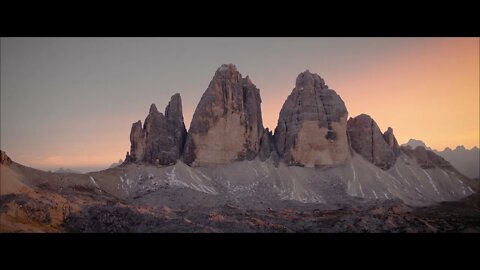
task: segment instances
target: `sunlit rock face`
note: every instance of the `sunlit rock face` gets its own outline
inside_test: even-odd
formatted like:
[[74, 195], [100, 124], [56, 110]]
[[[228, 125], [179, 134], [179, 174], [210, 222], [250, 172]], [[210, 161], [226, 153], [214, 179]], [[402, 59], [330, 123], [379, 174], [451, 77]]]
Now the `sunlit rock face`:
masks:
[[133, 162], [131, 161], [144, 162], [159, 165], [170, 165], [175, 164], [177, 160], [181, 157], [186, 136], [186, 131], [183, 118], [181, 98], [178, 93], [171, 97], [171, 99], [165, 110], [165, 114], [160, 113], [154, 104], [151, 105], [149, 113], [142, 128], [141, 121], [133, 123], [130, 136], [131, 146], [130, 153], [127, 153], [126, 162]]
[[343, 164], [349, 159], [350, 155], [346, 130], [346, 124], [348, 112], [343, 101], [340, 97], [334, 90], [328, 88], [323, 79], [317, 74], [311, 73], [308, 70], [299, 74], [296, 80], [296, 85], [292, 92], [288, 97], [281, 110], [277, 126], [275, 130], [274, 139], [278, 153], [283, 161], [289, 165], [297, 165], [309, 167], [328, 165]]
[[[192, 119], [184, 150], [184, 163], [194, 166], [201, 166], [219, 164], [226, 164], [236, 161], [254, 159], [259, 153], [261, 140], [265, 132], [263, 125], [260, 105], [261, 101], [259, 90], [250, 80], [248, 76], [244, 79], [234, 65], [230, 64], [219, 67], [198, 105]], [[264, 140], [264, 151], [268, 151], [267, 146], [268, 135]]]

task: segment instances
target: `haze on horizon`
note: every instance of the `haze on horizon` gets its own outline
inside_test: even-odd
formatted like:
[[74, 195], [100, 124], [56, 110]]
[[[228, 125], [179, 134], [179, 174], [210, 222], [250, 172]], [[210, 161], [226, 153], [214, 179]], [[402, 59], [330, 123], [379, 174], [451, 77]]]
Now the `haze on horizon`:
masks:
[[160, 111], [164, 109], [171, 95], [177, 92], [182, 95], [185, 123], [188, 128], [196, 106], [218, 67], [225, 63], [234, 63], [243, 76], [248, 75], [261, 92], [264, 126], [274, 130], [280, 109], [294, 87], [296, 76], [306, 69], [319, 74], [345, 101], [350, 116], [366, 113], [373, 117], [383, 131], [391, 125], [400, 144], [405, 143], [411, 138], [420, 139], [434, 149], [455, 148], [458, 144], [470, 148], [479, 144], [479, 38], [1, 38], [1, 119], [0, 148], [16, 161], [25, 165], [47, 170], [54, 170], [61, 167], [84, 171], [103, 169], [123, 158], [130, 147], [129, 137], [131, 124], [139, 120], [144, 121], [151, 103], [155, 103]]

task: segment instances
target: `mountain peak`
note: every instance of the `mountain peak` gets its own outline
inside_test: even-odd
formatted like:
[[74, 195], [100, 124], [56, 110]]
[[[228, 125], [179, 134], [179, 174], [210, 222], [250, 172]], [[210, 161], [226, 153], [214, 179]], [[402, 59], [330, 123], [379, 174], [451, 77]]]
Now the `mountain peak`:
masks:
[[[311, 167], [345, 163], [349, 157], [348, 150], [349, 152], [346, 131], [346, 122], [348, 115], [347, 109], [341, 97], [332, 90], [328, 89], [323, 80], [319, 75], [306, 70], [298, 75], [295, 82], [295, 87], [282, 106], [274, 135], [275, 142], [279, 156], [289, 165], [300, 165]], [[316, 134], [309, 136], [305, 134]]]
[[347, 123], [347, 133], [350, 139], [350, 144], [353, 150], [375, 165], [383, 169], [387, 169], [394, 165], [396, 161], [396, 157], [401, 154], [398, 143], [393, 133], [393, 129], [389, 128], [386, 132], [382, 134], [380, 129], [377, 124], [369, 115], [362, 114], [360, 115], [349, 119]]
[[181, 97], [179, 93], [175, 93], [171, 98], [169, 103], [168, 104], [165, 109], [165, 116], [168, 118], [184, 122], [183, 121], [182, 102]]
[[230, 63], [231, 64], [223, 64], [217, 69], [216, 74], [219, 73], [223, 74], [228, 73], [238, 73], [238, 71], [235, 65]]
[[144, 122], [143, 128], [140, 121], [132, 124], [130, 136], [131, 147], [125, 158], [126, 162], [144, 162], [159, 165], [173, 165], [180, 156], [182, 151], [186, 133], [182, 111], [181, 99], [180, 94], [176, 93], [172, 97], [165, 109], [165, 115], [158, 111], [156, 106], [153, 102], [150, 107], [149, 113]]
[[430, 149], [423, 141], [415, 139], [411, 138], [413, 139], [411, 139], [406, 143], [401, 146], [407, 146], [407, 145], [411, 147], [413, 149], [414, 149], [419, 146], [421, 146], [427, 149]]
[[149, 113], [157, 113], [159, 112], [155, 104], [153, 103], [152, 103], [149, 110]]
[[301, 90], [306, 89], [321, 89], [328, 88], [328, 86], [326, 86], [325, 82], [318, 74], [314, 73], [311, 73], [308, 69], [299, 74], [296, 79], [296, 88]]
[[238, 160], [253, 159], [259, 153], [259, 144], [264, 130], [261, 115], [261, 102], [259, 89], [247, 78], [243, 78], [234, 64], [225, 64], [219, 67], [197, 106], [193, 116], [185, 145], [184, 162], [189, 165], [198, 166], [212, 164], [223, 164]]
[[462, 145], [460, 145], [456, 147], [455, 150], [466, 150], [466, 148]]

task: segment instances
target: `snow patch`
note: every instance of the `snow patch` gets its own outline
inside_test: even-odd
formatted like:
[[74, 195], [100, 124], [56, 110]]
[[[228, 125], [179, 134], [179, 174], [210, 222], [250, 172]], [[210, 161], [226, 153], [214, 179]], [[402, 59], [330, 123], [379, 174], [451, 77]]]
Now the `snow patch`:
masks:
[[90, 179], [97, 188], [99, 188], [99, 186], [96, 182], [94, 178], [91, 176], [89, 176]]
[[353, 172], [353, 181], [356, 181], [356, 172], [352, 163], [350, 163], [351, 168]]
[[362, 189], [362, 187], [360, 183], [359, 184], [359, 188], [363, 198], [365, 197], [365, 195]]
[[431, 177], [426, 170], [423, 170], [423, 171], [427, 176], [429, 180], [429, 181], [438, 195], [440, 195], [440, 193], [436, 186], [435, 186], [433, 181]]
[[209, 181], [211, 181], [211, 178], [206, 175], [199, 170], [196, 171], [202, 176]]
[[256, 169], [252, 166], [251, 168], [252, 168], [256, 175], [257, 178], [259, 175]]
[[395, 169], [397, 173], [400, 177], [401, 178], [410, 186], [412, 185], [409, 183], [405, 177], [403, 177], [403, 176], [398, 169], [398, 166], [395, 166]]
[[265, 162], [262, 162], [261, 165], [267, 175], [269, 172], [268, 167], [263, 163]]

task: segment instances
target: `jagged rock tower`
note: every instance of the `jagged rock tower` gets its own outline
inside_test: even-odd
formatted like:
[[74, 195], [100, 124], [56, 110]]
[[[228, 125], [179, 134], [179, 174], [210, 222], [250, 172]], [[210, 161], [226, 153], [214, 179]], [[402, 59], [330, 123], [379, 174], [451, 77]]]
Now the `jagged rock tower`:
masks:
[[184, 163], [194, 166], [199, 166], [219, 164], [225, 164], [239, 160], [250, 160], [259, 155], [260, 150], [267, 151], [261, 155], [263, 159], [270, 155], [270, 145], [268, 134], [264, 136], [265, 131], [263, 125], [260, 105], [261, 101], [259, 90], [250, 80], [248, 76], [243, 78], [234, 65], [230, 64], [219, 67], [203, 95], [194, 113], [184, 148]]
[[130, 153], [127, 153], [126, 162], [136, 161], [149, 163], [159, 165], [173, 165], [181, 156], [187, 133], [185, 128], [182, 110], [182, 104], [180, 94], [173, 95], [165, 110], [165, 115], [158, 111], [154, 103], [151, 105], [150, 110], [143, 127], [140, 121], [133, 123], [130, 136], [131, 146]]
[[281, 110], [274, 136], [275, 144], [281, 159], [289, 165], [297, 165], [311, 167], [326, 165], [342, 164], [348, 160], [350, 156], [346, 131], [346, 124], [348, 113], [343, 101], [335, 91], [328, 88], [323, 79], [318, 74], [310, 73], [308, 70], [299, 74], [296, 80], [296, 85], [292, 92], [288, 97]]
[[360, 115], [349, 119], [347, 123], [347, 132], [351, 143], [351, 147], [358, 153], [373, 164], [383, 169], [387, 169], [394, 165], [397, 157], [400, 153], [400, 148], [396, 139], [393, 133], [393, 129], [389, 127], [383, 135], [377, 124], [369, 115], [363, 114]]

